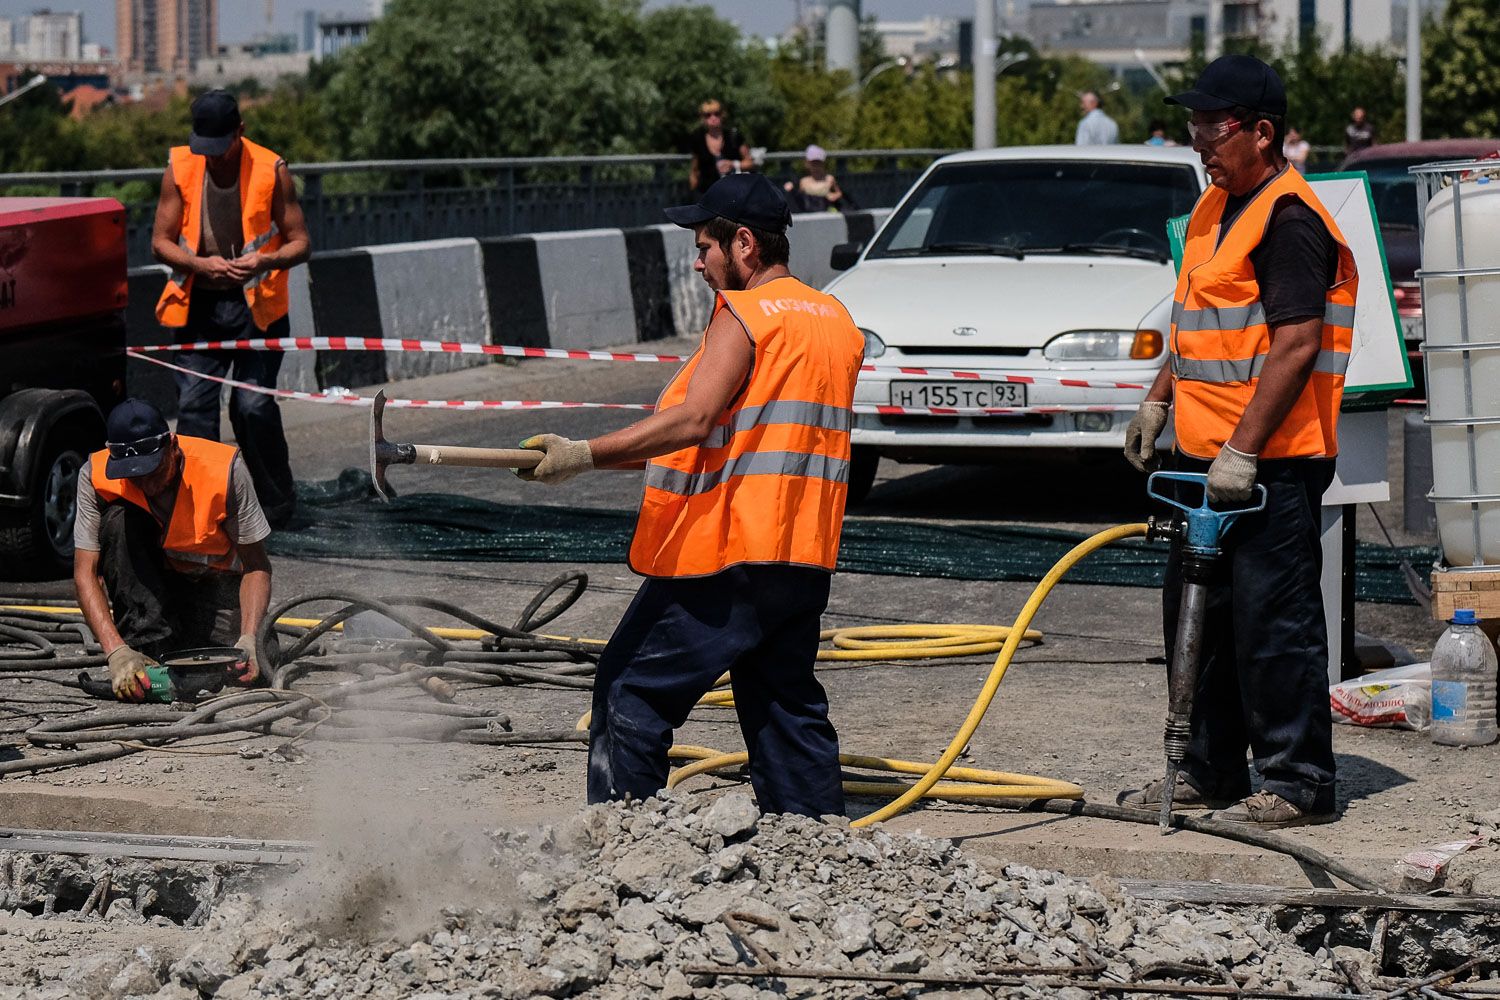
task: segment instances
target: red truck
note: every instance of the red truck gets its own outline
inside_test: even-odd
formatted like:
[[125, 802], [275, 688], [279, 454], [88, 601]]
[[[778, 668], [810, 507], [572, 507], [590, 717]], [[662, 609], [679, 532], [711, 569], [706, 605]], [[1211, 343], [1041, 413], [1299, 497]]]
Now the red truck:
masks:
[[45, 579], [68, 575], [71, 570], [77, 477], [89, 454], [104, 443], [104, 414], [124, 396], [127, 288], [125, 210], [111, 198], [0, 198], [0, 580]]

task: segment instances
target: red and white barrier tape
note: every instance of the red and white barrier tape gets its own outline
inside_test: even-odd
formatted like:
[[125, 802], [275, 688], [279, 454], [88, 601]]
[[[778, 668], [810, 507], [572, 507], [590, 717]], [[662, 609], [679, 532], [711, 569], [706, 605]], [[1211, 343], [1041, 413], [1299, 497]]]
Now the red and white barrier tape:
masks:
[[[1133, 412], [1138, 408], [1134, 404], [1016, 407], [961, 408], [943, 407], [923, 408], [876, 404], [854, 404], [853, 411], [860, 414], [938, 416], [990, 416], [1053, 415], [1071, 413], [1100, 413]], [[617, 409], [644, 411], [655, 410], [652, 404], [517, 400], [436, 400], [395, 398], [385, 401], [388, 408], [422, 408], [458, 410]], [[268, 387], [229, 378], [206, 374], [128, 349], [127, 356], [202, 379], [268, 396], [301, 401], [359, 406], [369, 406], [373, 398], [346, 391], [311, 392]]]
[[[402, 353], [439, 353], [534, 358], [628, 362], [680, 363], [686, 360], [684, 356], [633, 352], [533, 347], [395, 338], [323, 337], [290, 337], [286, 338], [253, 338], [173, 344], [142, 345], [133, 349], [145, 353], [222, 350], [304, 351], [382, 351]], [[1023, 384], [1059, 384], [1067, 387], [1117, 390], [1145, 390], [1144, 384], [977, 370], [970, 371], [866, 363], [861, 368], [862, 372], [896, 374]]]

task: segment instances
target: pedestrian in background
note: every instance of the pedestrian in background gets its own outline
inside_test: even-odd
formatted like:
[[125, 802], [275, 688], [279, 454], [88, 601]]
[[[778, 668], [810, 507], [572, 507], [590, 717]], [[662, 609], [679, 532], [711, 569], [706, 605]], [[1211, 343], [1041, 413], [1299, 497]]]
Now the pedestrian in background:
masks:
[[[152, 240], [153, 256], [172, 270], [155, 312], [161, 325], [173, 329], [175, 343], [289, 336], [289, 269], [310, 257], [310, 239], [290, 171], [281, 156], [247, 139], [235, 97], [224, 90], [210, 90], [191, 104], [192, 130], [187, 145], [172, 148], [161, 184]], [[272, 396], [234, 387], [229, 406], [231, 425], [268, 521], [274, 528], [286, 524], [295, 508], [295, 491], [278, 403]], [[280, 351], [236, 351], [180, 352], [175, 361], [193, 371], [274, 389], [282, 359]], [[219, 441], [221, 384], [192, 374], [176, 373], [179, 435]]]
[[[1207, 591], [1200, 671], [1190, 719], [1191, 739], [1173, 799], [1184, 810], [1233, 803], [1213, 818], [1267, 828], [1331, 821], [1336, 817], [1335, 766], [1327, 685], [1328, 648], [1321, 584], [1321, 498], [1334, 476], [1338, 419], [1352, 343], [1358, 278], [1353, 255], [1327, 208], [1282, 155], [1287, 104], [1283, 84], [1269, 65], [1248, 55], [1228, 55], [1208, 64], [1192, 90], [1166, 99], [1192, 111], [1189, 132], [1211, 180], [1190, 216], [1175, 295], [1168, 359], [1126, 431], [1126, 458], [1144, 472], [1156, 462], [1155, 439], [1174, 415], [1176, 469], [1206, 474], [1208, 500], [1220, 504], [1242, 504], [1264, 487], [1265, 509], [1242, 516], [1223, 538]], [[1171, 663], [1184, 574], [1181, 538], [1172, 542], [1163, 590], [1164, 638]], [[1156, 810], [1163, 801], [1164, 781], [1122, 795], [1123, 804]], [[1253, 793], [1247, 752], [1262, 780]]]
[[1080, 108], [1083, 115], [1077, 126], [1075, 137], [1075, 145], [1110, 145], [1119, 143], [1119, 130], [1117, 124], [1102, 109], [1099, 95], [1093, 91], [1085, 91], [1080, 97]]
[[1283, 147], [1283, 155], [1289, 164], [1300, 173], [1305, 174], [1307, 167], [1307, 161], [1310, 154], [1310, 145], [1305, 139], [1297, 128], [1288, 126]]
[[1355, 107], [1352, 111], [1350, 120], [1345, 129], [1345, 156], [1370, 147], [1376, 143], [1376, 132], [1363, 107]]
[[790, 200], [795, 211], [806, 212], [843, 211], [844, 194], [834, 176], [827, 171], [826, 154], [822, 147], [814, 144], [807, 147], [804, 156], [806, 171], [796, 182], [788, 182], [783, 188], [792, 195]]
[[689, 149], [692, 159], [690, 166], [689, 184], [692, 193], [701, 195], [723, 176], [735, 172], [752, 170], [754, 166], [750, 148], [743, 134], [737, 129], [727, 125], [727, 114], [720, 101], [711, 98], [700, 105], [700, 124], [689, 138]]
[[1168, 147], [1179, 146], [1177, 142], [1167, 136], [1165, 123], [1160, 120], [1152, 120], [1148, 125], [1149, 138], [1143, 143], [1150, 146]]

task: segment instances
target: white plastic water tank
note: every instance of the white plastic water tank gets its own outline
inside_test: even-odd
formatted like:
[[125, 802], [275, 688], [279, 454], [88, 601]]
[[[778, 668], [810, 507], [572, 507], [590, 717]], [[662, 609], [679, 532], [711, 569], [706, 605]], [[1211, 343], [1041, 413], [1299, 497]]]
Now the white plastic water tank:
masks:
[[[1446, 186], [1432, 196], [1425, 211], [1422, 256], [1428, 409], [1433, 445], [1434, 495], [1440, 537], [1446, 561], [1453, 566], [1500, 563], [1500, 501], [1477, 499], [1486, 496], [1500, 496], [1500, 274], [1459, 277], [1428, 277], [1429, 272], [1500, 268], [1500, 183], [1481, 176]], [[1470, 351], [1447, 351], [1442, 348], [1468, 343], [1478, 348]], [[1463, 255], [1461, 264], [1458, 255], [1460, 221]]]

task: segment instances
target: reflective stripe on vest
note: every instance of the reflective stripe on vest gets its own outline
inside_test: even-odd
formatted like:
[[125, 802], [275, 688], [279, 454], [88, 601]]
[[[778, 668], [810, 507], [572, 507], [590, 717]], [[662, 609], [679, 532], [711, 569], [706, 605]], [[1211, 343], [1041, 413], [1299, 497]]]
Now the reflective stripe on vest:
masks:
[[[1180, 379], [1203, 382], [1228, 384], [1248, 382], [1260, 376], [1267, 354], [1260, 354], [1251, 359], [1213, 360], [1185, 359], [1174, 354], [1171, 359], [1173, 375]], [[1328, 374], [1342, 375], [1346, 372], [1350, 356], [1348, 352], [1331, 351], [1323, 350], [1318, 355], [1312, 371]]]
[[[745, 291], [719, 292], [713, 315], [728, 309], [746, 330], [754, 352], [749, 378], [736, 400], [700, 444], [652, 459], [646, 466], [644, 494], [629, 557], [630, 568], [643, 575], [668, 578], [710, 575], [739, 564], [787, 564], [832, 570], [836, 563], [849, 475], [853, 393], [863, 355], [863, 338], [838, 300], [786, 276]], [[662, 392], [658, 413], [683, 403], [704, 348], [700, 347]]]
[[[237, 573], [244, 570], [236, 547], [225, 529], [233, 466], [238, 450], [233, 446], [209, 440], [180, 435], [176, 439], [183, 456], [181, 477], [168, 521], [164, 526], [162, 549], [169, 562], [181, 568], [195, 572], [205, 568], [221, 572]], [[105, 472], [108, 453], [106, 449], [90, 455], [91, 482], [101, 502], [127, 502], [154, 515], [148, 499], [130, 479], [110, 479]]]
[[847, 408], [802, 401], [776, 401], [761, 406], [745, 407], [735, 412], [729, 423], [715, 426], [700, 447], [711, 449], [727, 446], [735, 434], [755, 427], [776, 424], [796, 424], [846, 432], [852, 427], [852, 411]]
[[[282, 245], [282, 235], [271, 216], [279, 175], [280, 156], [248, 140], [242, 139], [240, 190], [242, 231], [248, 239], [244, 252], [273, 252]], [[202, 228], [203, 184], [207, 158], [193, 154], [186, 146], [172, 149], [168, 167], [182, 199], [184, 213], [177, 245], [190, 255], [198, 255]], [[286, 270], [274, 269], [254, 276], [243, 284], [245, 297], [257, 327], [263, 330], [289, 313], [289, 284]], [[194, 275], [174, 270], [156, 306], [158, 322], [167, 327], [181, 327], [187, 324]]]
[[734, 476], [777, 475], [817, 478], [843, 484], [848, 482], [849, 461], [823, 455], [792, 452], [750, 452], [732, 459], [719, 469], [698, 473], [687, 473], [649, 464], [646, 471], [646, 486], [683, 496], [705, 493]]
[[1260, 458], [1331, 457], [1337, 454], [1337, 419], [1352, 351], [1358, 276], [1351, 250], [1331, 215], [1299, 174], [1287, 169], [1267, 182], [1225, 230], [1222, 219], [1228, 195], [1216, 186], [1204, 191], [1189, 220], [1175, 294], [1169, 348], [1170, 371], [1173, 377], [1173, 415], [1178, 450], [1198, 458], [1213, 460], [1233, 434], [1253, 396], [1273, 343], [1251, 254], [1261, 245], [1278, 205], [1295, 198], [1316, 213], [1335, 242], [1337, 259], [1333, 281], [1325, 292], [1318, 353], [1306, 381], [1283, 420], [1260, 450]]

